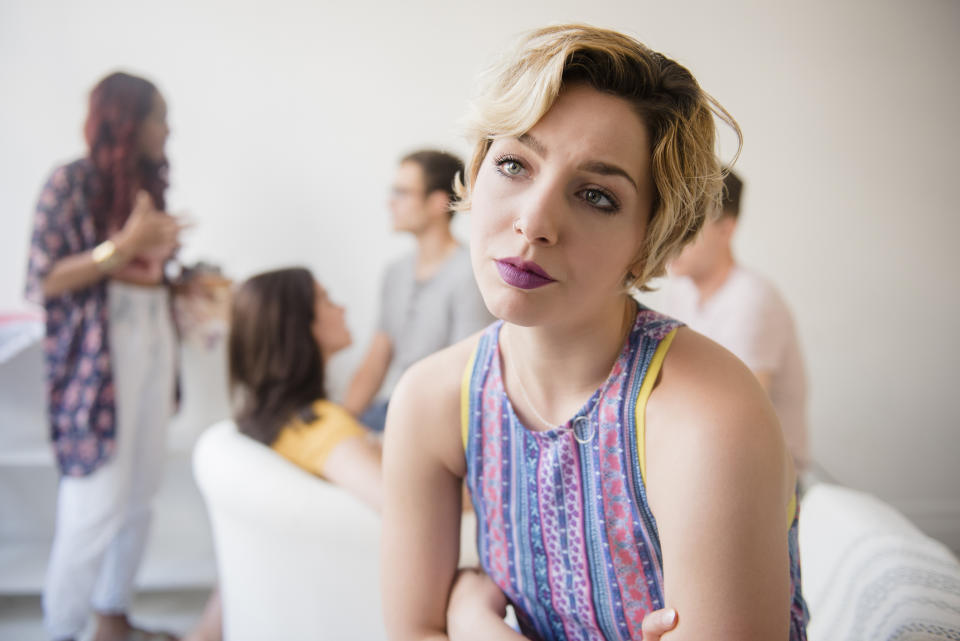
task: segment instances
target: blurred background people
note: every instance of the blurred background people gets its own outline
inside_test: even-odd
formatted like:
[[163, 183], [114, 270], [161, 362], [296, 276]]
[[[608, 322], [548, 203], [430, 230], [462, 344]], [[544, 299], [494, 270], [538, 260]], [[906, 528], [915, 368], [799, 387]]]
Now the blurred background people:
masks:
[[695, 242], [690, 244], [668, 265], [671, 278], [666, 287], [664, 312], [686, 323], [692, 328], [724, 346], [747, 364], [769, 395], [778, 415], [788, 447], [799, 470], [805, 468], [809, 460], [807, 425], [807, 396], [804, 362], [793, 318], [787, 303], [772, 283], [758, 273], [737, 263], [731, 243], [738, 224], [743, 183], [734, 172], [728, 170], [724, 180], [724, 192], [721, 210], [712, 212]]
[[165, 145], [169, 134], [166, 100], [149, 80], [123, 73], [113, 73], [98, 83], [91, 93], [84, 132], [88, 150], [86, 156], [55, 170], [40, 195], [35, 214], [30, 248], [26, 292], [29, 299], [43, 306], [46, 313], [46, 359], [50, 429], [60, 474], [55, 531], [43, 595], [45, 628], [52, 639], [76, 639], [86, 625], [92, 608], [96, 613], [95, 641], [126, 640], [134, 631], [127, 615], [151, 520], [151, 503], [161, 478], [167, 429], [175, 403], [176, 339], [164, 266], [176, 249], [183, 223], [164, 211], [167, 168]]
[[457, 242], [449, 227], [453, 218], [454, 182], [464, 165], [459, 158], [441, 151], [421, 150], [405, 156], [397, 168], [389, 202], [394, 230], [412, 234], [416, 241], [416, 250], [388, 265], [382, 278], [377, 328], [364, 358], [350, 382], [344, 401], [346, 409], [360, 417], [360, 422], [378, 432], [382, 431], [390, 395], [401, 374], [414, 362], [482, 328], [493, 320], [483, 303], [472, 274], [468, 249]]
[[241, 432], [271, 447], [300, 467], [345, 488], [376, 511], [380, 509], [381, 480], [379, 443], [369, 439], [354, 417], [340, 406], [327, 399], [324, 374], [327, 361], [335, 354], [351, 344], [352, 338], [345, 322], [345, 310], [331, 300], [327, 292], [305, 268], [290, 268], [265, 273], [248, 279], [233, 295], [228, 346], [230, 386], [238, 398], [235, 420]]
[[[345, 322], [345, 310], [331, 300], [327, 292], [306, 268], [287, 268], [259, 274], [242, 283], [232, 296], [228, 345], [230, 387], [238, 402], [234, 415], [239, 431], [270, 447], [299, 467], [343, 488], [376, 511], [380, 512], [382, 489], [380, 442], [372, 440], [351, 414], [326, 398], [325, 375], [326, 362], [336, 353], [350, 345], [352, 339]], [[219, 593], [214, 591], [197, 626], [185, 637], [184, 641], [215, 641], [222, 638], [222, 607]]]

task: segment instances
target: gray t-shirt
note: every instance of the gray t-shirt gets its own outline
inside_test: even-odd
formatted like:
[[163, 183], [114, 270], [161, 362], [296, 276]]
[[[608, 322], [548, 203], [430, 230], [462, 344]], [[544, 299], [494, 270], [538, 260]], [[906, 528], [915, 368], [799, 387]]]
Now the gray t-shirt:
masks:
[[392, 343], [392, 357], [383, 383], [377, 395], [378, 400], [388, 400], [400, 375], [413, 363], [481, 329], [494, 320], [484, 305], [473, 276], [468, 249], [460, 245], [429, 280], [417, 281], [415, 277], [416, 258], [414, 254], [407, 255], [389, 264], [382, 280], [380, 316], [377, 329], [386, 332]]

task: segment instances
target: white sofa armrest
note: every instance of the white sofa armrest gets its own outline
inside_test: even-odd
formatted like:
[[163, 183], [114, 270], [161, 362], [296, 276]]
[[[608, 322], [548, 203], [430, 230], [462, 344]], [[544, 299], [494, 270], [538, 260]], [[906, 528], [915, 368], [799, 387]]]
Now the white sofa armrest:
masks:
[[799, 543], [804, 594], [811, 616], [808, 631], [808, 641], [907, 641], [960, 639], [960, 564], [946, 546], [926, 536], [891, 506], [868, 494], [835, 485], [819, 484], [809, 488], [801, 501]]

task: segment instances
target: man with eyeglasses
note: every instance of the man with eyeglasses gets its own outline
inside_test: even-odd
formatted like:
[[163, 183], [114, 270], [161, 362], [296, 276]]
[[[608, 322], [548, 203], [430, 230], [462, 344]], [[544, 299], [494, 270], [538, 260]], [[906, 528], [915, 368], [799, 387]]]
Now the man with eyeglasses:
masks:
[[468, 249], [457, 241], [451, 231], [455, 197], [453, 185], [457, 174], [463, 172], [463, 163], [454, 155], [434, 150], [421, 150], [405, 156], [398, 166], [389, 202], [394, 231], [411, 233], [416, 240], [416, 250], [388, 265], [382, 278], [379, 319], [376, 330], [365, 357], [351, 381], [343, 405], [373, 431], [382, 432], [390, 395], [402, 372], [415, 362], [481, 329], [493, 320], [482, 300], [473, 277]]

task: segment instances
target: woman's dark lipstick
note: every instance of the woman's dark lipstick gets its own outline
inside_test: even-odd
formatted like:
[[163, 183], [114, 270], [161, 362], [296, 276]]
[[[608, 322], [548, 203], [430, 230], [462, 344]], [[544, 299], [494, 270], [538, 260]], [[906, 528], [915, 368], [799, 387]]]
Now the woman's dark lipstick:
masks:
[[504, 258], [495, 261], [501, 279], [507, 284], [520, 289], [535, 289], [549, 284], [555, 281], [546, 271], [534, 262], [516, 258]]

